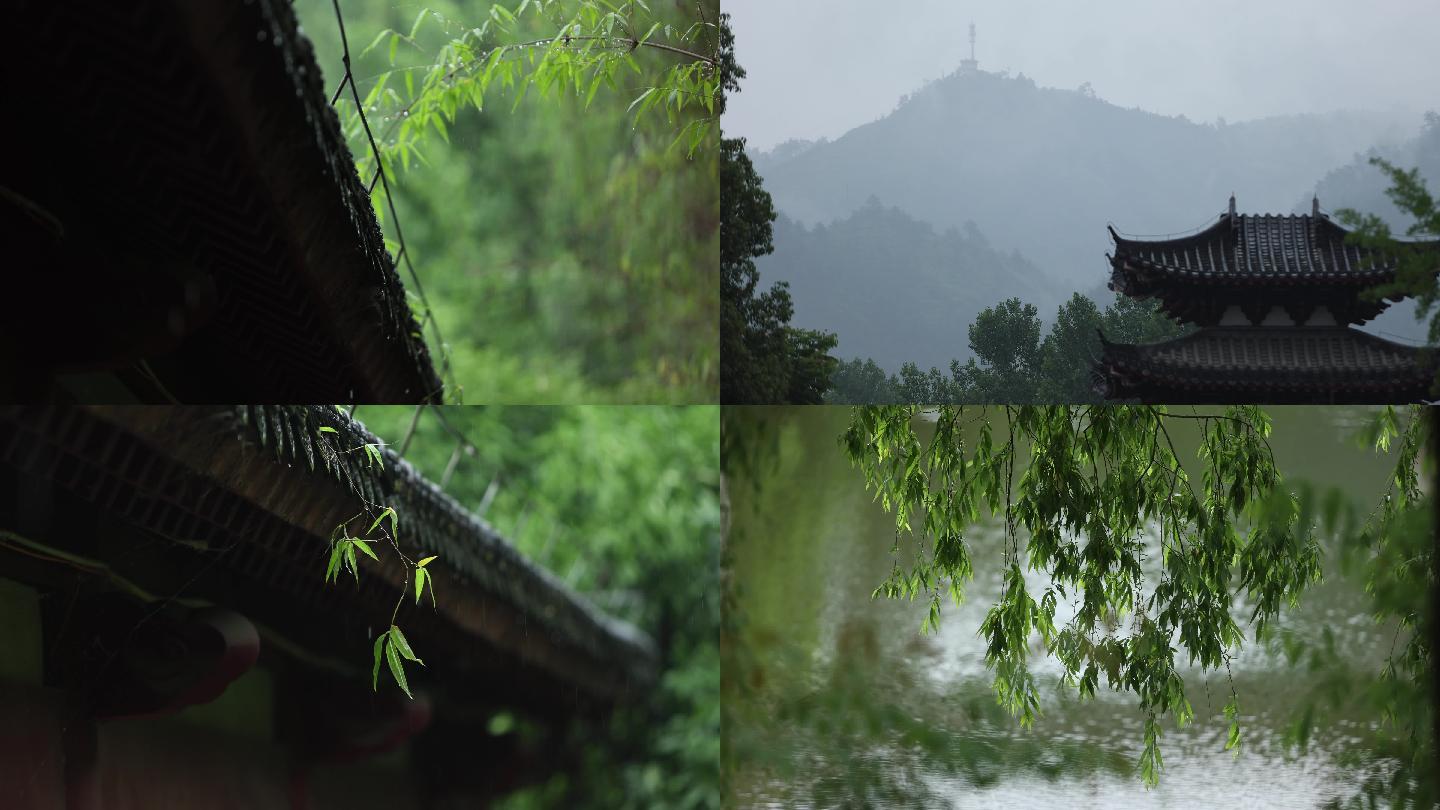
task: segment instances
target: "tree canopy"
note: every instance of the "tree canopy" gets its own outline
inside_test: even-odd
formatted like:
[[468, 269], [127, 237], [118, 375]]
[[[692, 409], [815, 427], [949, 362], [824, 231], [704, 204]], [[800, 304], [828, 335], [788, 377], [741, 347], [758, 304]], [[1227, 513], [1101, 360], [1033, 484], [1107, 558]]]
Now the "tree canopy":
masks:
[[[720, 167], [721, 207], [721, 401], [728, 404], [791, 402], [801, 404], [818, 404], [826, 391], [835, 362], [827, 353], [837, 344], [833, 334], [790, 327], [793, 307], [786, 283], [781, 282], [762, 292], [754, 258], [773, 252], [774, 205], [745, 150], [744, 139], [722, 137]], [[733, 38], [725, 15], [721, 17], [721, 85], [725, 91], [736, 92], [745, 72], [733, 60]]]
[[1049, 333], [1041, 341], [1041, 325], [1036, 307], [1013, 297], [983, 311], [968, 328], [973, 357], [963, 365], [952, 360], [948, 375], [933, 366], [927, 373], [913, 363], [905, 363], [897, 375], [887, 375], [873, 359], [854, 359], [837, 365], [825, 401], [842, 404], [955, 403], [1099, 403], [1091, 372], [1100, 351], [1099, 335], [1102, 331], [1111, 341], [1152, 342], [1183, 334], [1186, 330], [1149, 303], [1119, 296], [1102, 312], [1090, 298], [1077, 292], [1058, 309]]
[[[649, 807], [706, 808], [718, 806], [719, 697], [717, 635], [721, 612], [714, 582], [719, 552], [718, 458], [719, 418], [716, 406], [634, 408], [526, 406], [444, 408], [422, 412], [403, 456], [460, 502], [478, 511], [523, 553], [609, 613], [637, 624], [658, 643], [663, 673], [653, 695], [602, 723], [576, 728], [566, 748], [577, 753], [575, 761], [548, 782], [509, 797], [504, 807]], [[355, 415], [399, 450], [417, 411], [409, 406], [360, 406]], [[472, 456], [458, 449], [454, 430], [480, 451]], [[443, 556], [429, 565], [444, 567]]]
[[[1186, 725], [1195, 715], [1177, 664], [1183, 656], [1206, 672], [1224, 670], [1247, 637], [1242, 620], [1261, 641], [1282, 611], [1322, 576], [1318, 531], [1337, 529], [1371, 560], [1393, 559], [1396, 546], [1411, 552], [1408, 596], [1391, 600], [1381, 612], [1403, 613], [1411, 631], [1408, 680], [1426, 683], [1429, 637], [1415, 608], [1414, 581], [1425, 582], [1433, 547], [1415, 542], [1403, 527], [1425, 517], [1416, 465], [1425, 427], [1418, 410], [1403, 418], [1388, 408], [1371, 429], [1376, 447], [1398, 446], [1396, 472], [1374, 515], [1364, 520], [1345, 512], [1339, 495], [1284, 485], [1269, 448], [1270, 421], [1262, 407], [1250, 406], [1201, 413], [1152, 407], [1008, 406], [983, 409], [943, 406], [933, 413], [934, 431], [926, 440], [916, 427], [920, 406], [857, 407], [840, 444], [896, 524], [895, 565], [874, 596], [929, 600], [930, 609], [922, 629], [934, 630], [946, 595], [958, 603], [974, 573], [965, 533], [987, 513], [1003, 521], [1006, 540], [1004, 588], [979, 629], [999, 703], [1027, 725], [1040, 707], [1037, 685], [1027, 663], [1032, 635], [1064, 666], [1064, 683], [1091, 698], [1100, 684], [1133, 694], [1145, 718], [1141, 775], [1153, 785], [1162, 771], [1162, 718]], [[1420, 735], [1408, 750], [1406, 775], [1433, 790], [1433, 777], [1423, 776], [1429, 753], [1427, 712], [1420, 712]], [[1198, 421], [1200, 441], [1193, 460], [1182, 458], [1170, 429], [1179, 420]], [[1232, 688], [1224, 713], [1229, 722], [1226, 749], [1242, 744], [1241, 696]], [[1044, 573], [1050, 582], [1041, 594], [1029, 592], [1023, 570]], [[1389, 564], [1379, 562], [1371, 580], [1383, 582], [1395, 575]], [[1057, 624], [1057, 605], [1073, 602], [1074, 618]], [[1148, 528], [1153, 526], [1160, 559], [1149, 559]], [[967, 442], [964, 430], [978, 420], [978, 434]], [[1004, 413], [1005, 420], [993, 428], [990, 413]], [[1423, 688], [1408, 699], [1424, 702]]]
[[[392, 188], [406, 251], [426, 294], [428, 310], [407, 274], [415, 308], [438, 366], [448, 365], [446, 400], [523, 403], [579, 401], [714, 402], [719, 385], [718, 286], [718, 4], [606, 4], [586, 0], [492, 3], [478, 7], [442, 0], [418, 8], [355, 0], [341, 3], [351, 52], [351, 72]], [[332, 0], [302, 0], [296, 8], [333, 92], [364, 182], [374, 181], [374, 200], [393, 255], [399, 252], [397, 223], [386, 205], [369, 139], [347, 86]]]

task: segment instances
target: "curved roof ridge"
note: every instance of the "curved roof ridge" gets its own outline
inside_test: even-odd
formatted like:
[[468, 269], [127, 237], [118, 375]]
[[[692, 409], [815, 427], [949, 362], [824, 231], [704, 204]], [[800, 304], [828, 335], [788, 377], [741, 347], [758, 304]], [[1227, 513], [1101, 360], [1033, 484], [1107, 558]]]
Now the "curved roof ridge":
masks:
[[1228, 224], [1227, 214], [1221, 213], [1214, 222], [1204, 225], [1190, 231], [1161, 235], [1156, 238], [1148, 238], [1143, 235], [1126, 235], [1114, 228], [1113, 224], [1106, 225], [1116, 246], [1124, 244], [1137, 245], [1178, 245], [1185, 242], [1208, 236], [1214, 231]]

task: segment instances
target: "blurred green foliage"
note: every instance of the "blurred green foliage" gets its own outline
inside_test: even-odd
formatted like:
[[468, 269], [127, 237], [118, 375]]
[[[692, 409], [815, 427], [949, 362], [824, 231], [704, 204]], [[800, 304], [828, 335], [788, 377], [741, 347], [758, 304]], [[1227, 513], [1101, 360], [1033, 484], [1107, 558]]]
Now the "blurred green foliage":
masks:
[[[621, 72], [614, 90], [602, 87], [588, 107], [583, 93], [534, 94], [517, 104], [516, 95], [493, 87], [484, 111], [462, 108], [444, 137], [426, 137], [417, 160], [391, 180], [407, 247], [444, 337], [452, 372], [446, 379], [449, 401], [500, 403], [615, 402], [712, 402], [718, 398], [718, 226], [717, 133], [711, 132], [693, 153], [675, 142], [678, 126], [660, 114], [637, 120], [628, 107], [648, 81], [681, 58], [659, 51], [634, 55], [644, 73]], [[489, 18], [492, 3], [433, 2], [401, 4], [342, 1], [357, 88], [362, 96], [391, 66], [388, 46], [360, 53], [386, 28], [410, 32], [421, 9], [433, 9], [437, 21], [393, 53], [397, 65], [429, 65], [460, 22], [477, 27]], [[315, 47], [328, 89], [337, 87], [343, 75], [339, 34], [330, 0], [298, 0], [297, 12]], [[654, 14], [681, 27], [694, 21], [698, 6], [657, 2]], [[553, 35], [539, 18], [526, 18], [513, 31], [516, 37]], [[379, 114], [370, 123], [378, 138], [392, 123]], [[703, 0], [708, 20], [719, 17], [715, 0]], [[351, 149], [363, 157], [361, 133]], [[381, 225], [395, 238], [388, 214]]]
[[[1363, 629], [1350, 625], [1327, 626], [1319, 640], [1281, 631], [1267, 643], [1312, 685], [1297, 692], [1301, 700], [1286, 732], [1287, 742], [1303, 753], [1322, 732], [1322, 717], [1349, 712], [1377, 719], [1361, 732], [1366, 749], [1386, 757], [1391, 767], [1367, 770], [1354, 797], [1330, 802], [1328, 807], [1432, 807], [1440, 805], [1440, 772], [1436, 768], [1434, 649], [1437, 631], [1436, 527], [1433, 494], [1421, 481], [1436, 481], [1433, 435], [1436, 426], [1435, 409], [1414, 406], [1403, 417], [1391, 408], [1379, 413], [1360, 435], [1362, 442], [1383, 453], [1396, 446], [1396, 464], [1381, 501], [1370, 512], [1359, 511], [1333, 491], [1313, 496], [1322, 502], [1321, 523], [1334, 527], [1340, 540], [1338, 570], [1362, 578], [1375, 623], [1391, 638], [1384, 657], [1358, 664], [1345, 654]], [[1342, 761], [1353, 766], [1361, 757], [1353, 751]]]
[[[571, 741], [583, 751], [581, 769], [557, 774], [548, 783], [510, 796], [504, 807], [648, 807], [701, 808], [717, 806], [720, 717], [718, 637], [720, 613], [717, 579], [719, 547], [719, 415], [715, 406], [665, 407], [451, 407], [423, 411], [403, 457], [439, 484], [454, 461], [445, 489], [463, 505], [479, 512], [526, 556], [544, 566], [610, 614], [635, 623], [656, 639], [664, 673], [652, 699], [646, 705], [617, 713], [603, 733]], [[409, 406], [361, 406], [355, 416], [399, 451], [416, 411]], [[479, 448], [477, 454], [454, 456], [458, 442], [439, 417]]]

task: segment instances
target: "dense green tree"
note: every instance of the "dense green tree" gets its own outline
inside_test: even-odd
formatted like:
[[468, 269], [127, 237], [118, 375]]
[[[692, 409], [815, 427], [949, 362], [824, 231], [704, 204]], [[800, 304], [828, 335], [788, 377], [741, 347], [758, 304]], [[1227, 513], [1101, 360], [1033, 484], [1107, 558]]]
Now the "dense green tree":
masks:
[[[781, 282], [762, 292], [754, 259], [773, 251], [772, 224], [777, 216], [770, 197], [745, 150], [744, 139], [722, 137], [720, 153], [721, 229], [720, 327], [721, 339], [721, 401], [728, 404], [797, 402], [819, 402], [827, 389], [835, 361], [827, 355], [837, 340], [826, 333], [792, 329], [789, 324], [794, 310], [786, 284]], [[722, 87], [726, 92], [735, 92], [745, 72], [734, 62], [733, 39], [726, 14], [721, 17], [721, 55]]]
[[1156, 302], [1117, 294], [1113, 303], [1105, 309], [1100, 326], [1107, 339], [1113, 342], [1138, 343], [1151, 343], [1172, 338], [1188, 332], [1190, 328], [1177, 323], [1162, 311]]
[[[1247, 636], [1238, 619], [1246, 619], [1262, 641], [1283, 609], [1322, 575], [1317, 531], [1339, 530], [1372, 564], [1372, 586], [1385, 612], [1413, 629], [1399, 659], [1410, 696], [1382, 698], [1391, 708], [1419, 709], [1418, 738], [1392, 737], [1411, 762], [1403, 776], [1434, 784], [1428, 730], [1429, 638], [1415, 592], [1425, 593], [1435, 549], [1426, 520], [1430, 508], [1418, 485], [1417, 458], [1426, 436], [1418, 408], [1405, 419], [1388, 409], [1374, 423], [1373, 440], [1378, 448], [1399, 442], [1394, 480], [1372, 516], [1347, 523], [1336, 497], [1284, 485], [1268, 445], [1270, 419], [1259, 406], [1235, 407], [1212, 413], [1181, 413], [1153, 407], [1021, 406], [990, 409], [1004, 421], [979, 414], [979, 435], [967, 442], [965, 428], [978, 418], [957, 407], [939, 408], [927, 439], [917, 429], [918, 406], [857, 407], [840, 444], [896, 522], [895, 566], [874, 595], [929, 601], [923, 631], [936, 628], [943, 599], [963, 600], [965, 583], [975, 576], [965, 533], [987, 512], [1003, 520], [1006, 541], [1003, 593], [979, 627], [998, 700], [1025, 725], [1039, 710], [1039, 690], [1028, 664], [1033, 636], [1065, 667], [1063, 683], [1090, 699], [1101, 685], [1134, 694], [1144, 718], [1141, 776], [1153, 785], [1162, 770], [1162, 717], [1185, 725], [1195, 717], [1177, 662], [1182, 654], [1205, 671], [1223, 670]], [[1193, 459], [1184, 459], [1171, 439], [1171, 424], [1198, 419], [1201, 438]], [[1240, 746], [1243, 697], [1231, 685], [1224, 713], [1229, 722], [1226, 749]], [[1145, 534], [1152, 527], [1159, 533], [1160, 567], [1148, 566]], [[1073, 620], [1056, 626], [1057, 600], [1073, 598], [1079, 605]], [[1029, 592], [1025, 568], [1049, 577], [1043, 595]], [[1405, 595], [1388, 585], [1399, 578], [1412, 583]], [[1411, 796], [1413, 784], [1393, 789]], [[1250, 616], [1235, 616], [1240, 601]]]
[[1013, 297], [982, 311], [968, 329], [970, 347], [976, 356], [964, 366], [962, 378], [968, 395], [981, 402], [1035, 402], [1037, 395], [1036, 384], [1041, 365], [1041, 324], [1036, 307]]
[[887, 404], [900, 402], [885, 372], [873, 359], [855, 359], [838, 364], [832, 375], [830, 391], [826, 395], [826, 402], [834, 404]]
[[[504, 807], [707, 808], [718, 807], [719, 703], [718, 634], [720, 611], [716, 583], [719, 549], [719, 414], [716, 406], [662, 407], [558, 407], [450, 408], [422, 413], [404, 457], [464, 505], [484, 505], [483, 516], [525, 555], [553, 571], [571, 587], [608, 612], [637, 624], [655, 640], [662, 656], [662, 676], [651, 694], [603, 722], [577, 726], [565, 749], [582, 753], [546, 783], [508, 797]], [[396, 448], [404, 444], [415, 408], [361, 406], [355, 415]], [[478, 452], [456, 456], [457, 440], [451, 429], [463, 433]]]
[[721, 359], [722, 401], [729, 403], [762, 403], [783, 401], [788, 391], [788, 369], [786, 359], [786, 327], [794, 310], [785, 284], [780, 283], [765, 291], [757, 291], [759, 276], [753, 257], [772, 251], [770, 223], [775, 217], [772, 202], [744, 151], [742, 139], [722, 139], [721, 150]]
[[[532, 2], [514, 23], [495, 24], [490, 11], [519, 2], [477, 4], [435, 0], [421, 8], [369, 0], [343, 0], [355, 82], [362, 99], [379, 90], [369, 120], [386, 162], [407, 250], [434, 313], [425, 336], [438, 363], [448, 356], [447, 399], [474, 402], [714, 402], [718, 392], [718, 128], [692, 153], [688, 139], [671, 147], [680, 131], [716, 116], [695, 104], [671, 117], [659, 108], [640, 118], [628, 108], [641, 86], [664, 84], [675, 67], [705, 71], [704, 62], [649, 46], [624, 54], [530, 48], [545, 71], [527, 71], [523, 49], [504, 52], [510, 77], [492, 75], [488, 90], [474, 95], [483, 79], [462, 48], [553, 40], [557, 25]], [[692, 37], [684, 43], [660, 30], [652, 41], [711, 54], [716, 46], [717, 1], [653, 5], [650, 13], [629, 2], [635, 20], [659, 21]], [[343, 74], [335, 9], [329, 0], [297, 0], [296, 11], [315, 46], [327, 88], [337, 88]], [[555, 82], [557, 68], [620, 66], [613, 89], [602, 80], [589, 103], [590, 73], [579, 87]], [[374, 166], [347, 87], [341, 87], [340, 112], [362, 171]], [[591, 0], [545, 2], [545, 13], [572, 15], [598, 6]], [[387, 237], [397, 236], [378, 181], [375, 198]], [[551, 94], [542, 101], [538, 84], [524, 95], [529, 79], [548, 79]], [[418, 297], [410, 298], [421, 319], [426, 309]]]
[[[1440, 343], [1440, 310], [1435, 306], [1440, 293], [1440, 260], [1433, 244], [1404, 243], [1395, 238], [1388, 223], [1377, 214], [1362, 214], [1351, 209], [1344, 209], [1337, 213], [1342, 221], [1357, 230], [1350, 238], [1361, 244], [1384, 251], [1397, 259], [1397, 272], [1395, 281], [1368, 291], [1364, 295], [1377, 299], [1396, 294], [1413, 296], [1417, 302], [1417, 318], [1430, 317], [1428, 339], [1431, 344]], [[1395, 206], [1414, 219], [1404, 234], [1409, 237], [1432, 240], [1440, 238], [1440, 207], [1428, 190], [1418, 168], [1402, 169], [1377, 156], [1370, 161], [1383, 171], [1392, 184], [1386, 193]], [[1440, 115], [1432, 113], [1426, 119], [1436, 141], [1440, 141]], [[1440, 142], [1434, 149], [1440, 153]]]
[[1040, 372], [1039, 392], [1042, 402], [1087, 402], [1099, 400], [1091, 385], [1092, 366], [1099, 356], [1097, 332], [1101, 327], [1102, 315], [1092, 300], [1078, 292], [1058, 309], [1055, 320], [1041, 347], [1042, 357]]
[[824, 400], [824, 394], [832, 385], [831, 378], [838, 363], [829, 353], [837, 344], [837, 335], [820, 331], [789, 328], [786, 333], [787, 342], [786, 353], [790, 359], [789, 378], [789, 389], [786, 401], [791, 404], [821, 404]]
[[958, 387], [952, 379], [948, 379], [937, 369], [932, 367], [928, 372], [922, 372], [915, 363], [905, 363], [897, 378], [892, 378], [893, 402], [932, 403], [953, 401], [958, 395]]
[[1090, 298], [1077, 293], [1057, 311], [1056, 319], [1042, 346], [1042, 360], [1038, 383], [1039, 401], [1051, 403], [1081, 403], [1101, 401], [1093, 383], [1094, 366], [1101, 354], [1100, 333], [1113, 342], [1150, 343], [1173, 338], [1188, 330], [1164, 314], [1154, 302], [1118, 295], [1102, 314]]
[[873, 359], [853, 360], [839, 367], [825, 401], [842, 404], [935, 403], [1092, 403], [1100, 401], [1092, 382], [1093, 366], [1100, 353], [1099, 333], [1114, 341], [1153, 342], [1182, 335], [1187, 329], [1169, 318], [1152, 303], [1120, 296], [1101, 313], [1092, 300], [1076, 292], [1060, 309], [1045, 340], [1037, 343], [1040, 327], [1035, 307], [1013, 298], [985, 310], [970, 328], [971, 346], [980, 362], [972, 359], [964, 365], [952, 360], [948, 377], [934, 367], [923, 373], [914, 362], [904, 364], [899, 374], [887, 378]]

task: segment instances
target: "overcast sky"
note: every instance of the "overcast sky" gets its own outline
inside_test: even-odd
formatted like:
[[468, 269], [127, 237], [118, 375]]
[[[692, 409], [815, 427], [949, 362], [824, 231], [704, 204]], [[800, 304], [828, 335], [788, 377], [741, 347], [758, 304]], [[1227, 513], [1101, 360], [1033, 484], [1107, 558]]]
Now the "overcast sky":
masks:
[[1440, 110], [1440, 0], [1215, 0], [1181, 3], [1170, 0], [989, 0], [724, 0], [723, 9], [732, 16], [738, 62], [748, 72], [740, 93], [728, 102], [724, 125], [727, 136], [743, 136], [761, 150], [791, 138], [834, 137], [892, 111], [899, 97], [955, 69], [968, 54], [968, 24], [977, 26], [976, 56], [981, 70], [1024, 73], [1042, 86], [1074, 88], [1087, 80], [1100, 97], [1114, 104], [1209, 122], [1220, 116], [1232, 122], [1278, 114], [1353, 109]]

